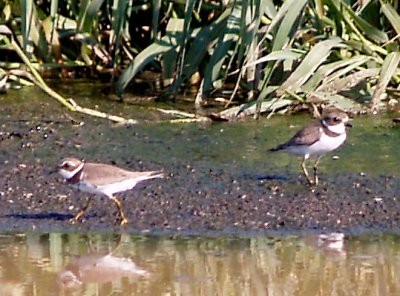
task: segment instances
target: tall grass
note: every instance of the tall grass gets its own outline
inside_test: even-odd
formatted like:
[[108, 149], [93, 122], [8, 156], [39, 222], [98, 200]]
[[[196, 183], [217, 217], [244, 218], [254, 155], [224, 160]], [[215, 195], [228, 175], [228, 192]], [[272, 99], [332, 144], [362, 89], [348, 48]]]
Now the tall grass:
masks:
[[[230, 92], [225, 107], [242, 102], [240, 106], [229, 109], [222, 114], [227, 117], [286, 108], [298, 104], [336, 104], [346, 109], [361, 110], [367, 108], [378, 112], [387, 101], [395, 102], [394, 92], [387, 92], [392, 88], [397, 88], [398, 80], [400, 18], [393, 3], [389, 1], [299, 0], [275, 1], [271, 0], [175, 1], [92, 0], [44, 1], [6, 1], [0, 4], [1, 17], [0, 22], [9, 28], [33, 64], [47, 67], [63, 65], [92, 68], [94, 73], [114, 73], [116, 93], [121, 97], [135, 82], [135, 78], [146, 69], [159, 73], [163, 83], [162, 92], [169, 98], [175, 96], [193, 82], [193, 76], [199, 77], [195, 103], [200, 105], [228, 88]], [[8, 53], [9, 37], [0, 30], [2, 57], [1, 65], [3, 73], [11, 69], [6, 62], [13, 56]]]

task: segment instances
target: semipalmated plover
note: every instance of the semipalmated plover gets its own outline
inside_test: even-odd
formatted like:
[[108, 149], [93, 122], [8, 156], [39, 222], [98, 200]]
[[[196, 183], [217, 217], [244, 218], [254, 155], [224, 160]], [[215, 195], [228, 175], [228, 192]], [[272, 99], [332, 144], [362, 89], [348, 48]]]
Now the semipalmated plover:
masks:
[[[315, 121], [308, 126], [298, 131], [289, 141], [269, 150], [272, 151], [279, 151], [286, 152], [290, 154], [304, 157], [301, 163], [301, 167], [310, 185], [317, 185], [318, 181], [317, 166], [322, 156], [326, 153], [334, 150], [343, 144], [346, 139], [346, 126], [351, 126], [350, 120], [347, 114], [343, 111], [337, 108], [330, 108], [325, 110], [321, 119]], [[310, 178], [305, 165], [306, 160], [311, 156], [315, 156], [316, 160], [314, 164], [314, 181]]]
[[[122, 207], [120, 202], [113, 194], [131, 189], [136, 186], [139, 182], [150, 179], [163, 177], [163, 173], [160, 171], [153, 171], [135, 172], [126, 170], [112, 165], [97, 163], [87, 163], [75, 158], [65, 158], [59, 163], [58, 170], [67, 183], [71, 184], [76, 188], [84, 192], [100, 195], [105, 195], [115, 202], [121, 219], [121, 225], [128, 223], [128, 221], [123, 212]], [[74, 223], [80, 219], [89, 206], [92, 196], [90, 196], [86, 204], [70, 221]]]

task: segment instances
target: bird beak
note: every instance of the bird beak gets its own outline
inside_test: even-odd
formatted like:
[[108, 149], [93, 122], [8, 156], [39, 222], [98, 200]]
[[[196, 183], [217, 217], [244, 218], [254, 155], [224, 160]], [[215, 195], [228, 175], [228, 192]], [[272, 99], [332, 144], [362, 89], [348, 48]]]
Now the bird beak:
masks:
[[353, 125], [351, 121], [347, 121], [345, 124], [346, 127], [353, 127]]
[[59, 169], [58, 166], [56, 166], [48, 172], [48, 175], [51, 175], [58, 172]]

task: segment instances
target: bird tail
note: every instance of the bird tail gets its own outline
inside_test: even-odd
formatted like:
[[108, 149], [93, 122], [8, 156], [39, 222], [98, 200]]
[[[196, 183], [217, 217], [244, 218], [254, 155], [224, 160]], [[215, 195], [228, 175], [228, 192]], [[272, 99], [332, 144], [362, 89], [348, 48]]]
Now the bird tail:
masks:
[[163, 178], [164, 176], [164, 175], [163, 171], [143, 171], [145, 172], [140, 172], [138, 176], [137, 173], [134, 177], [134, 182], [135, 180], [136, 184], [143, 181], [152, 179], [157, 178]]
[[273, 148], [269, 149], [269, 151], [274, 152], [280, 151], [285, 149], [286, 148], [286, 144], [283, 144], [279, 145]]
[[164, 172], [160, 170], [161, 171], [153, 171], [149, 172], [149, 175], [147, 175], [151, 178], [163, 178], [164, 176]]

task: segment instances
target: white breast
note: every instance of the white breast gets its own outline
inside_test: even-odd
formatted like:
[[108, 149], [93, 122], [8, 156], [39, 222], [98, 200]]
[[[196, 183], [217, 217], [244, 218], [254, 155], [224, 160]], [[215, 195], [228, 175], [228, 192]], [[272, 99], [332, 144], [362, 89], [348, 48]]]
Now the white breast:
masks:
[[323, 122], [324, 126], [328, 128], [331, 131], [337, 134], [345, 134], [346, 132], [346, 127], [344, 123], [341, 123], [336, 125], [330, 126]]
[[76, 188], [84, 192], [86, 192], [94, 194], [105, 195], [109, 197], [116, 193], [125, 191], [134, 188], [137, 184], [137, 180], [132, 179], [128, 179], [120, 182], [99, 186], [95, 186], [90, 183], [86, 182], [83, 180], [79, 183], [74, 185]]
[[306, 145], [296, 145], [287, 147], [284, 151], [290, 154], [301, 156], [307, 159], [311, 156], [316, 156], [321, 155], [334, 150], [338, 148], [339, 146], [343, 144], [346, 139], [346, 134], [345, 132], [336, 137], [331, 137], [322, 132], [322, 128], [320, 128], [321, 138], [316, 142], [310, 146]]
[[334, 150], [336, 149], [343, 144], [346, 139], [346, 133], [342, 133], [342, 134], [336, 137], [331, 137], [327, 135], [324, 133], [322, 133], [320, 140], [315, 143], [309, 147], [308, 155], [321, 155]]

